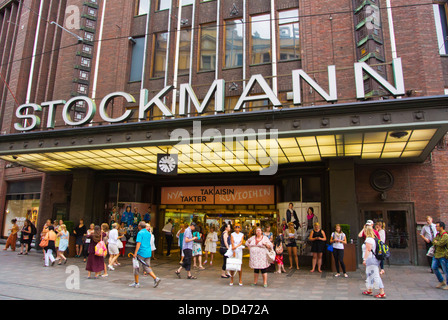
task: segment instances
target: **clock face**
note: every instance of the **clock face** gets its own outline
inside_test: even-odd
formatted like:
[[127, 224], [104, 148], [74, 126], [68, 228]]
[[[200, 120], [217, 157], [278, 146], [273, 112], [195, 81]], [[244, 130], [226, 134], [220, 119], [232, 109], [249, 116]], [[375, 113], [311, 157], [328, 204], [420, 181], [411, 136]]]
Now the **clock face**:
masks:
[[176, 160], [172, 157], [168, 155], [164, 155], [166, 156], [161, 157], [158, 164], [160, 169], [164, 172], [166, 173], [170, 173], [173, 172], [176, 167]]

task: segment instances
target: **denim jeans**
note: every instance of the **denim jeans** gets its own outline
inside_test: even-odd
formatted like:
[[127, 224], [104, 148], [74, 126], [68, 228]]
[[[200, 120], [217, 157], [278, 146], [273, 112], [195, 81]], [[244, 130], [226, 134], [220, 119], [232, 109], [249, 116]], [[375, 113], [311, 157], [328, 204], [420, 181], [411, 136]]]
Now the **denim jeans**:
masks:
[[441, 266], [447, 280], [448, 280], [447, 268], [447, 264], [448, 260], [445, 258], [433, 258], [432, 263], [432, 267], [433, 271], [437, 278], [439, 282], [443, 282], [444, 280], [439, 270], [440, 265]]

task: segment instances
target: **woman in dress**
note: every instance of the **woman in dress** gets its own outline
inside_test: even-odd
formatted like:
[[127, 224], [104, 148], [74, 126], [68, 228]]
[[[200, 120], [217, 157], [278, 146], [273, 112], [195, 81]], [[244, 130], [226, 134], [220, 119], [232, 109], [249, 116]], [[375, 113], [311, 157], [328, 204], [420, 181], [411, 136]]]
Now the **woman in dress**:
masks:
[[346, 272], [346, 268], [344, 262], [343, 263], [344, 253], [344, 244], [347, 244], [347, 241], [345, 233], [343, 233], [339, 224], [336, 224], [335, 228], [335, 232], [333, 232], [330, 239], [330, 243], [333, 244], [333, 255], [335, 262], [336, 269], [337, 273], [336, 272], [335, 277], [339, 277], [340, 275], [339, 271], [340, 269], [339, 264], [342, 268], [343, 273], [345, 278], [349, 277], [348, 276]]
[[[284, 267], [283, 258], [283, 251], [284, 236], [283, 232], [279, 232], [279, 233], [275, 240], [274, 245], [274, 249], [276, 253], [275, 261], [277, 265], [277, 269], [276, 273], [279, 273], [286, 272]], [[278, 229], [281, 230], [281, 228]]]
[[272, 244], [267, 237], [262, 234], [261, 228], [257, 227], [255, 231], [255, 235], [246, 241], [246, 246], [249, 248], [250, 252], [249, 267], [254, 269], [254, 281], [253, 286], [257, 284], [260, 271], [262, 273], [263, 281], [263, 285], [266, 289], [267, 285], [267, 270], [270, 265], [267, 254], [268, 250], [272, 249]]
[[223, 261], [221, 278], [229, 278], [230, 274], [226, 271], [227, 258], [228, 258], [225, 254], [231, 246], [231, 241], [230, 234], [231, 228], [230, 224], [226, 224], [222, 227], [221, 231], [220, 242], [220, 253], [223, 257]]
[[325, 252], [326, 245], [325, 243], [327, 239], [324, 231], [320, 228], [320, 224], [317, 222], [315, 223], [314, 224], [314, 228], [311, 232], [309, 238], [310, 241], [312, 241], [312, 246], [311, 251], [313, 255], [311, 272], [315, 272], [316, 263], [318, 268], [318, 272], [322, 272], [321, 268], [322, 264], [322, 257], [324, 250]]
[[24, 223], [23, 227], [21, 231], [21, 235], [20, 244], [21, 244], [20, 253], [17, 254], [19, 255], [23, 255], [21, 254], [27, 255], [29, 250], [29, 239], [32, 231], [31, 226], [31, 224], [29, 220], [25, 220]]
[[372, 288], [379, 289], [379, 294], [374, 297], [378, 298], [385, 298], [386, 296], [384, 289], [384, 285], [381, 278], [380, 274], [379, 269], [380, 262], [378, 261], [373, 253], [376, 249], [375, 233], [373, 231], [373, 227], [370, 225], [365, 228], [366, 239], [365, 242], [362, 246], [363, 265], [366, 266], [366, 286], [367, 290], [362, 293], [365, 295], [372, 295]]
[[[234, 228], [234, 232], [232, 233], [230, 237], [231, 241], [231, 247], [233, 254], [233, 258], [236, 258], [242, 261], [243, 257], [243, 241], [244, 235], [241, 231], [241, 226], [237, 223]], [[241, 286], [243, 285], [242, 280], [242, 268], [238, 271], [239, 275], [239, 285]], [[236, 271], [234, 272], [230, 272], [231, 279], [230, 282], [230, 287], [231, 285], [232, 287], [234, 278]]]
[[95, 279], [98, 279], [102, 271], [104, 271], [104, 257], [95, 255], [95, 247], [99, 241], [100, 242], [103, 237], [105, 237], [105, 233], [102, 233], [100, 226], [94, 226], [94, 231], [86, 237], [90, 240], [88, 250], [88, 257], [86, 267], [87, 272], [88, 270], [88, 279], [92, 279], [91, 274], [93, 271], [95, 274]]
[[8, 237], [5, 248], [2, 250], [6, 251], [10, 246], [12, 251], [15, 251], [16, 247], [16, 244], [18, 236], [19, 228], [17, 224], [17, 219], [12, 219], [11, 221], [12, 227], [8, 230], [11, 232], [9, 236]]
[[296, 240], [298, 237], [297, 230], [295, 230], [295, 225], [292, 222], [288, 223], [288, 227], [289, 228], [284, 231], [284, 241], [285, 241], [288, 253], [290, 265], [289, 269], [293, 269], [293, 256], [295, 261], [297, 270], [299, 270], [298, 255], [298, 250]]
[[198, 238], [193, 242], [193, 248], [192, 252], [193, 260], [193, 267], [197, 267], [201, 270], [205, 269], [202, 264], [202, 236], [200, 232], [196, 231], [194, 232], [193, 233], [193, 237], [194, 237]]
[[[55, 223], [57, 223], [55, 226], [55, 230], [54, 230], [57, 235], [60, 231], [61, 233], [62, 228], [61, 227], [64, 223], [63, 224], [63, 220], [59, 220], [59, 222], [57, 222], [55, 219]], [[59, 247], [60, 237], [57, 237], [56, 239], [55, 246], [57, 251], [59, 251]]]
[[95, 224], [91, 223], [89, 228], [84, 235], [83, 240], [83, 258], [84, 256], [83, 262], [85, 262], [87, 261], [88, 253], [89, 255], [88, 251], [91, 240], [91, 238], [87, 237], [92, 234], [93, 234], [94, 230]]
[[57, 256], [56, 260], [59, 260], [58, 265], [62, 265], [61, 257], [64, 261], [64, 265], [65, 263], [66, 265], [67, 259], [64, 254], [68, 247], [69, 243], [69, 231], [68, 233], [65, 223], [60, 226], [61, 231], [57, 234], [57, 238], [59, 238], [59, 245], [57, 253]]
[[48, 227], [48, 231], [45, 236], [48, 240], [48, 245], [44, 248], [45, 254], [45, 262], [44, 266], [46, 267], [50, 266], [49, 265], [50, 260], [51, 262], [52, 267], [54, 265], [55, 259], [53, 256], [53, 252], [56, 252], [55, 242], [57, 238], [56, 234], [54, 230], [54, 227], [55, 226], [51, 225]]
[[210, 265], [212, 265], [214, 255], [216, 252], [218, 237], [214, 226], [210, 226], [210, 231], [207, 235], [205, 243], [205, 259], [204, 264], [206, 264], [208, 260], [208, 254], [210, 253], [211, 260], [210, 261]]
[[73, 230], [73, 233], [76, 238], [75, 244], [76, 246], [76, 253], [75, 258], [78, 257], [80, 257], [83, 251], [83, 243], [84, 235], [86, 234], [87, 230], [86, 226], [84, 225], [84, 221], [81, 219], [78, 226]]

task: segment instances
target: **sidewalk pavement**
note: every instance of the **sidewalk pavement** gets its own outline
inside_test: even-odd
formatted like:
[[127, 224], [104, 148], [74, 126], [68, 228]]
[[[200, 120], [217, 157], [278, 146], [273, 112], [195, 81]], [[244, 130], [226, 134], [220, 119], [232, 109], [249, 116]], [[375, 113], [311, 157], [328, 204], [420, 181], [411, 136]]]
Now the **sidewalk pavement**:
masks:
[[[362, 295], [361, 292], [365, 290], [365, 277], [363, 265], [355, 272], [349, 272], [349, 278], [341, 277], [337, 278], [329, 271], [311, 273], [309, 267], [303, 267], [299, 270], [290, 270], [286, 267], [287, 273], [279, 274], [268, 273], [268, 287], [264, 289], [261, 274], [257, 286], [251, 286], [253, 279], [253, 272], [248, 266], [248, 258], [243, 259], [243, 286], [239, 286], [237, 276], [233, 286], [229, 286], [229, 280], [221, 278], [222, 257], [216, 253], [213, 265], [207, 264], [203, 272], [196, 269], [192, 271], [198, 280], [186, 280], [186, 270], [181, 271], [181, 280], [174, 273], [179, 265], [178, 255], [174, 254], [170, 257], [156, 256], [158, 260], [152, 260], [151, 264], [156, 275], [163, 280], [157, 288], [153, 288], [153, 279], [149, 276], [140, 276], [140, 289], [127, 286], [133, 282], [132, 263], [131, 258], [119, 258], [120, 265], [113, 271], [108, 271], [108, 277], [97, 279], [87, 279], [87, 272], [82, 258], [69, 258], [67, 264], [44, 268], [43, 253], [32, 249], [29, 255], [18, 255], [18, 251], [3, 251], [4, 245], [0, 245], [0, 300], [12, 299], [55, 300], [126, 300], [130, 299], [159, 300], [186, 300], [190, 301], [219, 300], [234, 301], [247, 300], [251, 301], [286, 300], [377, 300], [372, 297]], [[434, 288], [438, 283], [435, 275], [430, 273], [428, 267], [406, 266], [386, 266], [383, 278], [387, 300], [448, 300], [448, 291]]]

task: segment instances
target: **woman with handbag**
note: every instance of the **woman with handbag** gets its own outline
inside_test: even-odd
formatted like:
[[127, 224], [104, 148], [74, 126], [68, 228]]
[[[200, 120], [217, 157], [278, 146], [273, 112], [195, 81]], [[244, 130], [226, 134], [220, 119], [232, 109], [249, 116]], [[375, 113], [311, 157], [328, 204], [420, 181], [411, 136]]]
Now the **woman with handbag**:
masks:
[[88, 279], [93, 279], [91, 276], [91, 272], [95, 272], [95, 279], [98, 279], [100, 274], [104, 269], [104, 256], [99, 256], [95, 254], [95, 248], [98, 243], [102, 241], [104, 235], [105, 238], [105, 233], [102, 233], [100, 226], [96, 225], [93, 233], [87, 236], [90, 241], [88, 249], [88, 253], [89, 253], [86, 266], [86, 270], [88, 271]]
[[47, 267], [49, 266], [49, 261], [51, 261], [51, 265], [53, 266], [55, 262], [55, 258], [53, 256], [53, 252], [56, 252], [55, 242], [57, 237], [53, 225], [48, 226], [48, 231], [43, 240], [40, 244], [40, 247], [44, 248], [45, 252], [45, 262], [44, 266]]
[[[274, 247], [276, 254], [275, 261], [277, 265], [277, 269], [276, 273], [280, 273], [284, 272], [286, 273], [284, 266], [283, 259], [283, 253], [284, 251], [283, 246], [284, 240], [284, 236], [282, 232], [280, 232], [276, 238], [274, 243]], [[281, 230], [280, 227], [279, 230]]]
[[[233, 258], [239, 259], [241, 261], [241, 265], [242, 265], [243, 253], [243, 243], [244, 235], [241, 231], [241, 227], [238, 223], [234, 227], [234, 231], [231, 235], [230, 237], [231, 241], [231, 248], [233, 252]], [[240, 267], [238, 271], [239, 275], [239, 286], [243, 286], [242, 279], [242, 268]], [[234, 285], [233, 284], [234, 276], [236, 272], [236, 271], [232, 272], [231, 270], [230, 275], [231, 277], [230, 286]]]
[[24, 223], [23, 227], [21, 231], [21, 236], [20, 240], [21, 248], [20, 253], [18, 253], [18, 255], [22, 255], [22, 254], [26, 255], [28, 254], [30, 243], [29, 245], [29, 240], [31, 233], [32, 232], [30, 223], [32, 223], [28, 220], [25, 220]]
[[216, 253], [216, 249], [217, 245], [218, 237], [214, 226], [210, 226], [210, 231], [207, 235], [205, 243], [205, 259], [204, 264], [206, 264], [208, 260], [208, 254], [210, 253], [211, 258], [210, 263], [212, 266], [214, 254]]
[[196, 238], [193, 243], [192, 256], [193, 254], [193, 267], [198, 268], [201, 270], [205, 270], [205, 269], [202, 265], [202, 236], [203, 236], [200, 232], [197, 231], [193, 232], [193, 237], [195, 237]]
[[226, 271], [226, 266], [228, 257], [224, 254], [230, 249], [231, 244], [231, 240], [230, 235], [231, 225], [229, 224], [223, 224], [225, 225], [221, 228], [220, 245], [220, 253], [223, 257], [223, 261], [221, 278], [229, 278], [230, 276], [229, 272]]
[[273, 246], [267, 237], [263, 235], [260, 227], [257, 227], [255, 231], [255, 235], [246, 241], [246, 246], [249, 248], [250, 252], [249, 267], [254, 269], [254, 282], [252, 286], [256, 285], [258, 281], [259, 273], [262, 273], [263, 280], [263, 284], [266, 289], [267, 285], [267, 270], [271, 263], [268, 257], [268, 252], [272, 250]]

